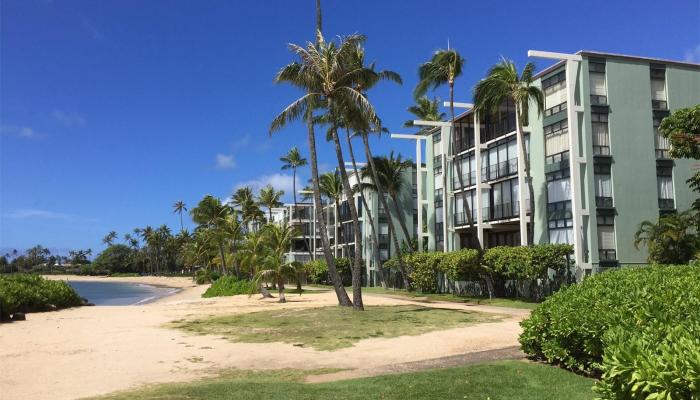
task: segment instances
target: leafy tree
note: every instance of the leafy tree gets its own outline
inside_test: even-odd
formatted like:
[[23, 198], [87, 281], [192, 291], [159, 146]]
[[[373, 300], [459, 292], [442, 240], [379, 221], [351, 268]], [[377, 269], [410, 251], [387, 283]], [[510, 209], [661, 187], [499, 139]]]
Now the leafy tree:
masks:
[[125, 272], [138, 272], [134, 267], [135, 255], [134, 250], [123, 244], [115, 244], [108, 247], [97, 256], [93, 262], [93, 267], [96, 269], [108, 270], [111, 272], [127, 273]]
[[648, 262], [664, 264], [686, 264], [700, 249], [700, 240], [696, 228], [697, 215], [689, 210], [682, 213], [675, 213], [660, 217], [658, 222], [644, 221], [640, 224], [635, 235], [634, 245], [638, 250], [640, 245], [646, 246], [648, 250]]
[[208, 194], [200, 201], [196, 207], [190, 210], [193, 221], [201, 226], [201, 228], [209, 231], [211, 240], [215, 241], [218, 248], [222, 264], [222, 273], [226, 272], [226, 256], [225, 252], [227, 235], [223, 227], [232, 211], [228, 205], [222, 204], [220, 200]]
[[86, 250], [73, 250], [69, 251], [68, 262], [72, 265], [78, 265], [89, 264], [90, 262], [89, 258], [92, 253], [91, 248]]
[[269, 252], [262, 261], [261, 268], [255, 275], [254, 281], [257, 288], [263, 280], [277, 283], [279, 299], [280, 304], [286, 302], [284, 291], [284, 283], [286, 279], [294, 279], [296, 276], [296, 270], [292, 263], [286, 260], [286, 252], [288, 251], [292, 238], [295, 234], [295, 229], [287, 224], [280, 225], [270, 224], [265, 227], [264, 232], [265, 240], [269, 248]]
[[[521, 154], [526, 155], [519, 158], [519, 164], [524, 166], [518, 170], [519, 178], [523, 173], [530, 195], [530, 213], [527, 243], [532, 245], [534, 238], [535, 196], [530, 169], [530, 162], [527, 154], [523, 131], [523, 126], [528, 124], [529, 103], [533, 103], [537, 109], [539, 115], [544, 109], [544, 96], [541, 90], [532, 84], [535, 67], [533, 63], [527, 63], [520, 75], [513, 61], [503, 58], [499, 63], [490, 68], [486, 78], [482, 79], [477, 85], [474, 91], [475, 107], [478, 112], [498, 113], [501, 106], [508, 101], [515, 101], [516, 132]], [[520, 212], [520, 218], [526, 218], [526, 212]], [[520, 210], [525, 211], [524, 204], [520, 204]]]
[[[678, 158], [700, 159], [700, 104], [691, 107], [677, 110], [662, 120], [660, 127], [663, 136], [669, 140], [671, 145], [670, 153], [671, 157]], [[687, 182], [693, 191], [700, 193], [700, 169]], [[700, 213], [700, 197], [693, 202], [693, 208]]]
[[179, 214], [181, 227], [181, 231], [185, 230], [184, 229], [182, 214], [183, 212], [187, 212], [188, 210], [185, 203], [181, 200], [174, 203], [173, 207], [174, 211], [172, 212]]
[[[337, 172], [328, 172], [321, 175], [319, 181], [319, 187], [321, 195], [327, 198], [334, 206], [333, 212], [334, 224], [334, 237], [337, 244], [338, 236], [338, 224], [340, 204], [340, 200], [343, 194], [342, 183], [339, 174]], [[334, 257], [338, 257], [338, 246], [335, 246]]]

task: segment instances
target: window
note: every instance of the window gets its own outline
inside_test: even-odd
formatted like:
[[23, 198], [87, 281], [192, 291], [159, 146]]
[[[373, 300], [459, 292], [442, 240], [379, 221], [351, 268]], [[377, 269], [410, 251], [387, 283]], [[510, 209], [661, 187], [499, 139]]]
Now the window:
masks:
[[547, 199], [548, 203], [554, 203], [558, 202], [567, 201], [571, 199], [571, 185], [569, 177], [564, 179], [555, 180], [547, 183]]
[[674, 209], [673, 181], [672, 178], [672, 169], [669, 167], [657, 167], [657, 185], [659, 208], [664, 209]]
[[608, 126], [608, 113], [591, 113], [593, 144], [593, 151], [594, 155], [610, 155], [610, 144]]
[[546, 156], [549, 156], [567, 151], [569, 147], [568, 124], [568, 120], [564, 120], [544, 127]]
[[573, 243], [573, 222], [571, 208], [571, 201], [562, 201], [555, 203], [551, 203], [547, 205], [549, 239], [552, 244], [566, 243], [570, 244]]
[[611, 178], [611, 170], [610, 165], [606, 164], [601, 165], [597, 164], [594, 167], [594, 178], [595, 192], [596, 206], [607, 208], [613, 207], [612, 183]]
[[589, 72], [590, 90], [591, 104], [596, 105], [603, 105], [607, 104], [607, 97], [605, 73], [605, 62], [589, 62]]
[[613, 261], [617, 259], [616, 254], [616, 246], [614, 226], [610, 225], [598, 225], [597, 230], [598, 238], [599, 260], [602, 261]]
[[653, 127], [655, 142], [655, 153], [657, 159], [665, 159], [669, 158], [669, 143], [668, 139], [664, 137], [659, 128], [661, 121], [668, 113], [659, 114], [655, 113], [653, 120]]
[[441, 189], [435, 189], [434, 196], [435, 209], [436, 208], [441, 208], [443, 205], [443, 189], [439, 188]]
[[517, 179], [506, 180], [492, 185], [491, 193], [492, 197], [492, 219], [506, 219], [515, 217], [519, 214], [518, 189]]
[[652, 108], [655, 109], [668, 109], [667, 103], [665, 79], [665, 67], [661, 66], [654, 66], [652, 65], [650, 69], [651, 88]]

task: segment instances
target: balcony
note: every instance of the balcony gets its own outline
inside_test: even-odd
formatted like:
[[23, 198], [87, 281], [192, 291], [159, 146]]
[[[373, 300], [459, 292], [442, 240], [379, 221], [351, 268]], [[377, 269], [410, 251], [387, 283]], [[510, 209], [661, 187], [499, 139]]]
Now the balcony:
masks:
[[[459, 212], [454, 214], [454, 224], [455, 226], [459, 226], [468, 225], [469, 223], [466, 213], [462, 212]], [[475, 225], [477, 221], [476, 210], [477, 209], [472, 209], [474, 210], [471, 210], [472, 216], [472, 221]]]
[[[476, 184], [476, 172], [471, 172], [469, 173], [464, 173], [462, 174], [462, 178], [464, 185], [464, 187], [468, 187]], [[461, 186], [459, 181], [459, 177], [453, 177], [453, 186], [455, 190], [460, 188], [463, 186]]]
[[659, 208], [662, 210], [671, 210], [675, 209], [674, 199], [665, 199], [659, 198], [658, 201]]
[[669, 150], [667, 149], [657, 149], [659, 148], [655, 149], [655, 154], [657, 159], [669, 159]]
[[545, 110], [544, 112], [544, 116], [547, 117], [558, 113], [566, 110], [567, 108], [567, 103], [565, 102]]
[[613, 198], [611, 197], [601, 196], [597, 196], [595, 197], [596, 207], [599, 208], [613, 208]]
[[517, 159], [511, 159], [497, 164], [482, 168], [482, 182], [487, 181], [494, 180], [518, 174], [517, 173]]
[[436, 155], [438, 156], [434, 156], [433, 159], [434, 168], [441, 168], [442, 166], [442, 155]]
[[652, 100], [652, 109], [655, 110], [667, 110], [668, 108], [668, 106], [667, 101], [663, 100]]
[[606, 145], [593, 145], [593, 152], [594, 156], [611, 156], [610, 147]]
[[591, 105], [608, 105], [608, 101], [607, 96], [603, 95], [598, 95], [592, 94], [591, 96], [590, 94]]
[[617, 260], [616, 251], [617, 250], [611, 249], [599, 249], [599, 261], [615, 261]]

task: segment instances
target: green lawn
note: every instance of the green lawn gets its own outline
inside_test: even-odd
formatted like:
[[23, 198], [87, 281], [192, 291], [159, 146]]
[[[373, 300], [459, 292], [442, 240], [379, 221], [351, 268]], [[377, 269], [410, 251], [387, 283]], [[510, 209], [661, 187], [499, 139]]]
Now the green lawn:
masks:
[[498, 316], [471, 311], [437, 309], [419, 306], [406, 305], [404, 306], [368, 306], [364, 312], [357, 312], [348, 308], [335, 306], [298, 309], [282, 309], [243, 314], [237, 314], [190, 320], [174, 321], [170, 326], [199, 334], [211, 334], [225, 337], [233, 341], [257, 343], [274, 342], [284, 342], [303, 347], [312, 347], [319, 350], [331, 350], [351, 346], [359, 340], [369, 338], [386, 338], [404, 335], [416, 335], [431, 331], [484, 322], [498, 321]]
[[313, 372], [294, 370], [283, 370], [268, 372], [238, 371], [220, 377], [182, 384], [168, 384], [107, 396], [100, 399], [124, 400], [128, 399], [139, 400], [152, 399], [165, 400], [230, 399], [263, 400], [286, 399], [292, 400], [301, 399], [383, 399], [388, 400], [427, 399], [528, 400], [553, 400], [557, 399], [576, 400], [589, 400], [595, 398], [591, 388], [594, 381], [555, 367], [518, 361], [502, 361], [489, 363], [395, 375], [391, 375], [318, 384], [303, 384], [303, 377]]
[[441, 301], [463, 303], [467, 303], [485, 305], [525, 309], [534, 309], [540, 303], [530, 302], [522, 299], [500, 298], [494, 298], [492, 301], [487, 298], [475, 297], [458, 296], [450, 294], [429, 294], [417, 292], [411, 292], [401, 289], [386, 289], [379, 287], [367, 287], [362, 289], [363, 293], [374, 294], [383, 294], [416, 298], [412, 300], [418, 300], [421, 298], [426, 298], [430, 301]]

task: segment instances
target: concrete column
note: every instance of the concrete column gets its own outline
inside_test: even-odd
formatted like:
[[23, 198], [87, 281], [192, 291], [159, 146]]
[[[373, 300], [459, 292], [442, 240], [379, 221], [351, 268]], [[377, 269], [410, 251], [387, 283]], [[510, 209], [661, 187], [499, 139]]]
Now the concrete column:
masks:
[[476, 218], [478, 240], [482, 248], [484, 248], [483, 206], [482, 201], [482, 188], [483, 186], [481, 180], [481, 150], [480, 127], [480, 122], [478, 114], [475, 110], [473, 116], [474, 123], [475, 147], [475, 151], [474, 155], [476, 159], [475, 163], [476, 167], [476, 183], [475, 198], [476, 216], [472, 216], [472, 218]]
[[422, 192], [422, 163], [421, 140], [416, 140], [416, 171], [417, 203], [417, 231], [418, 251], [421, 251], [423, 240], [423, 215]]
[[441, 127], [441, 143], [442, 155], [441, 159], [442, 165], [443, 196], [443, 252], [449, 252], [448, 241], [448, 227], [449, 223], [448, 218], [448, 211], [449, 201], [447, 182], [447, 176], [449, 164], [448, 163], [448, 149], [447, 144], [450, 139], [450, 135], [445, 135], [448, 131], [451, 135], [451, 129], [447, 127]]

